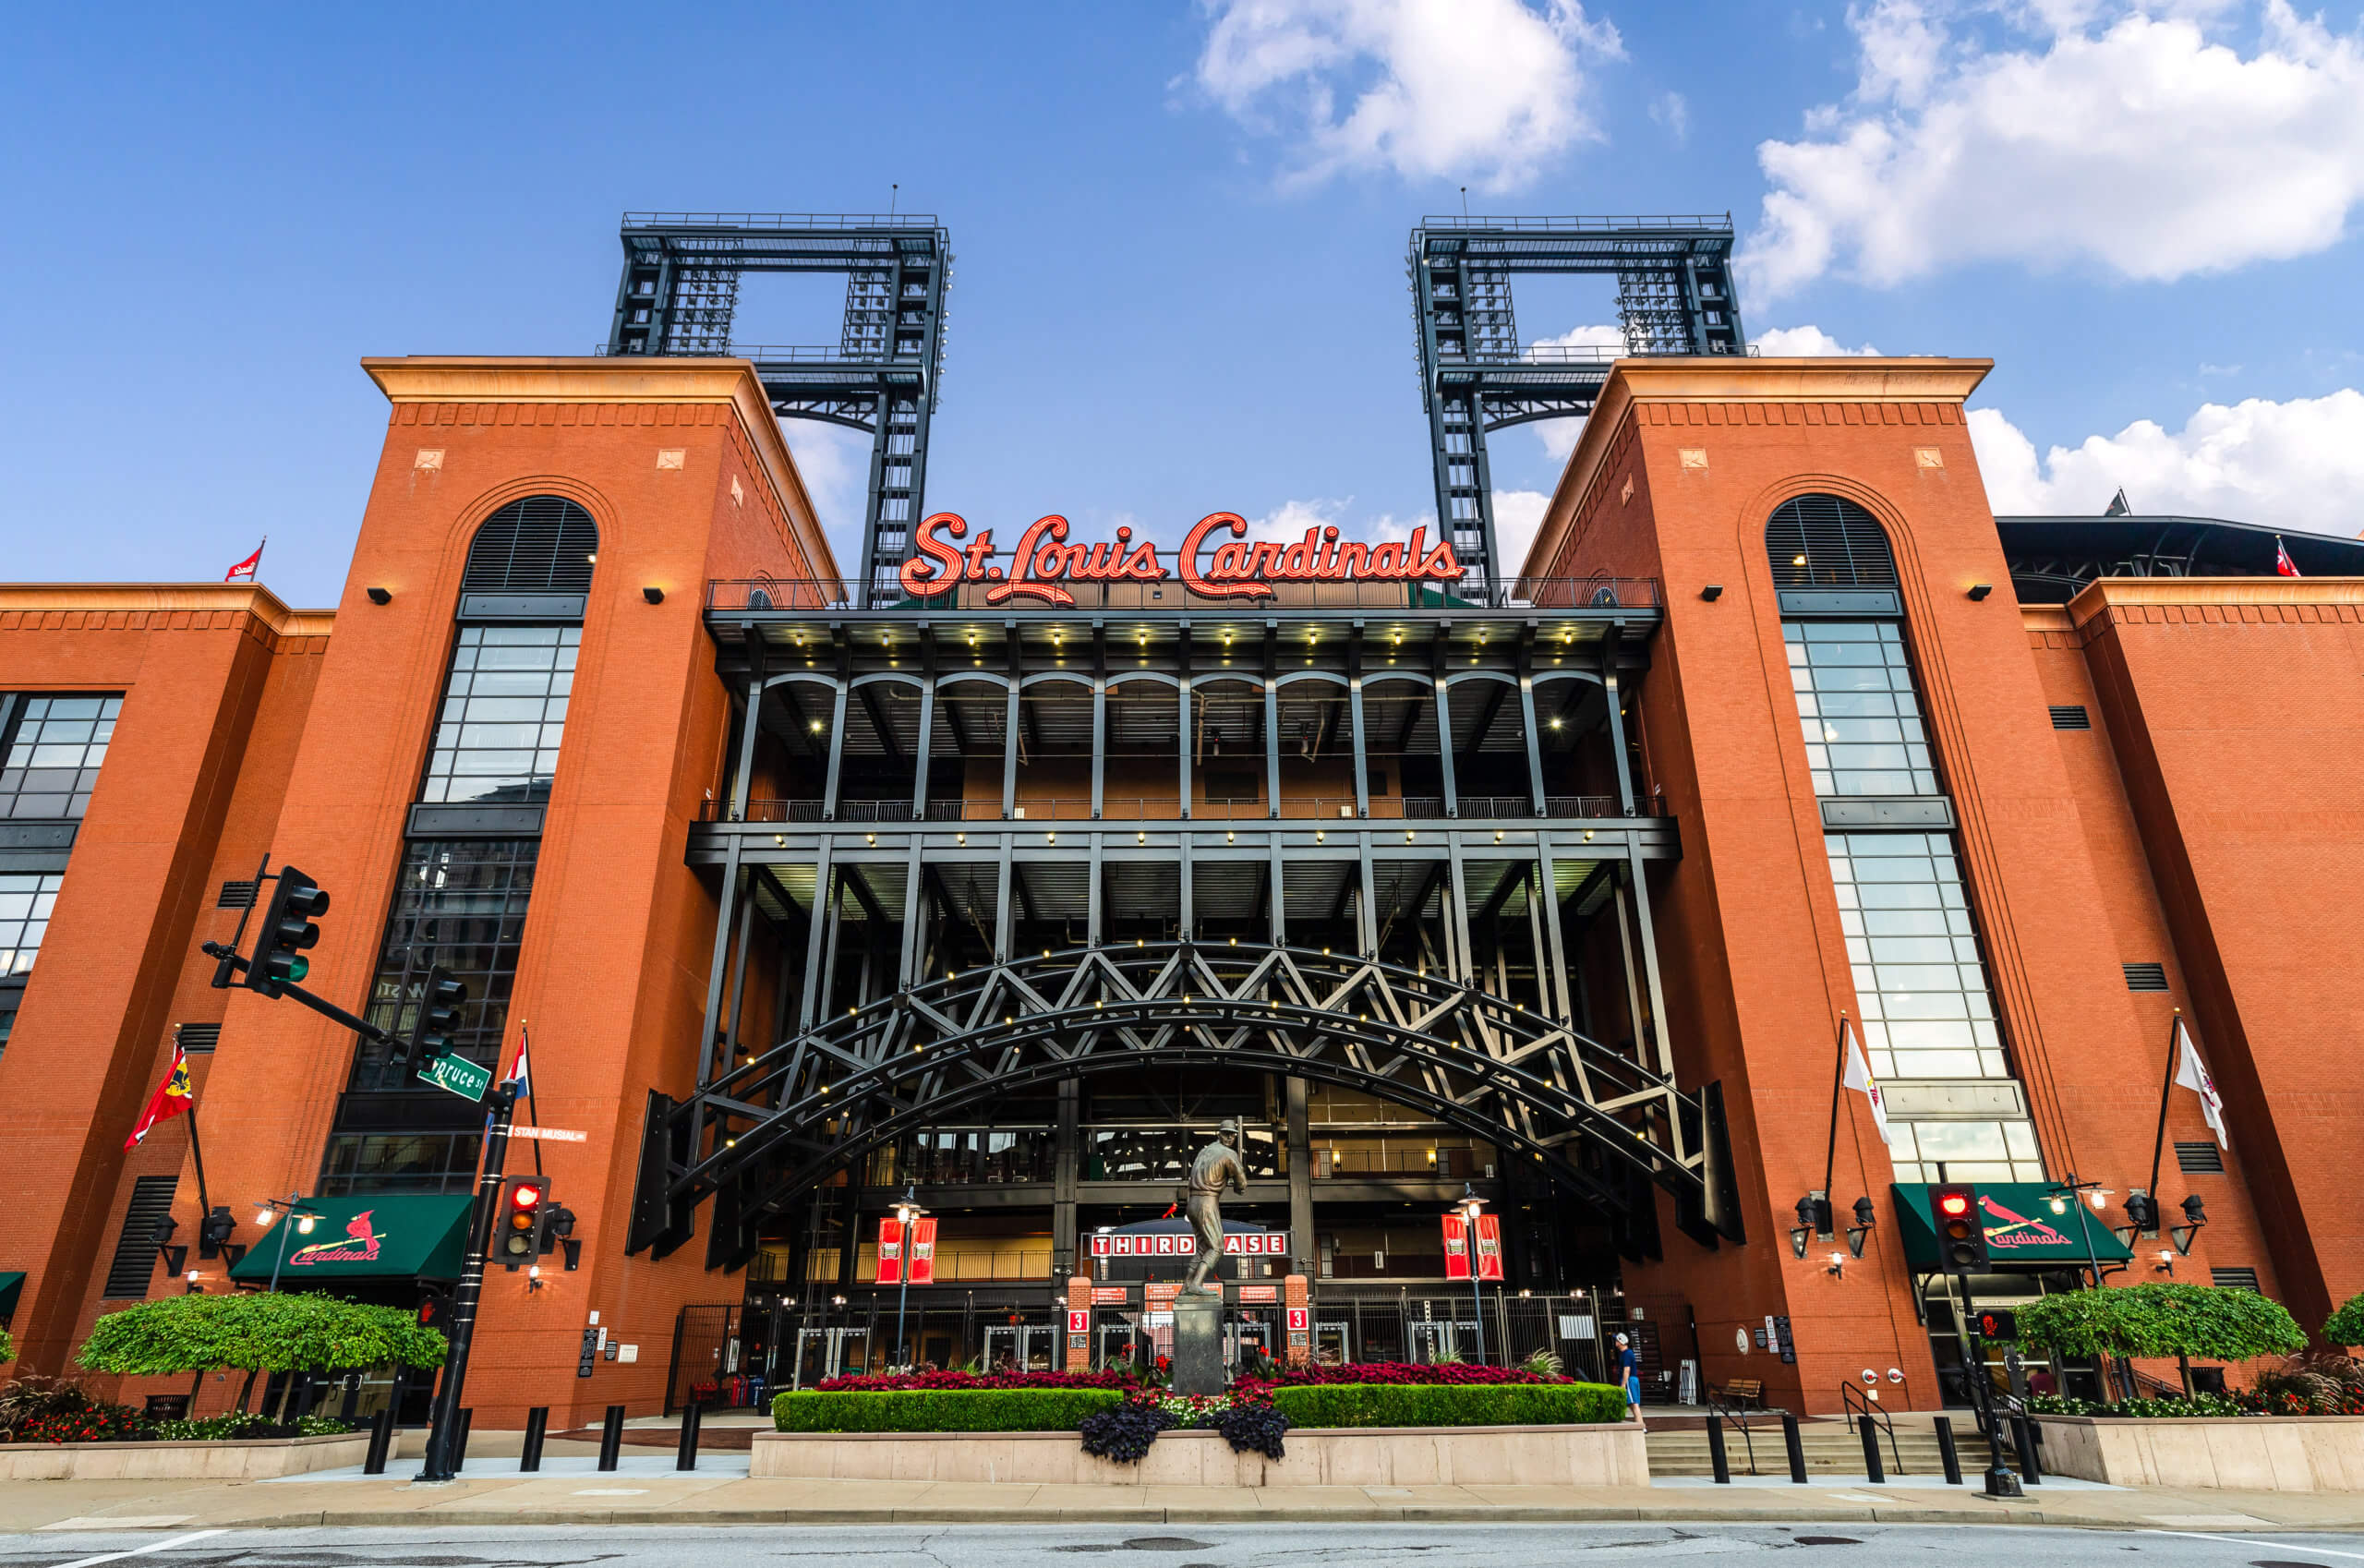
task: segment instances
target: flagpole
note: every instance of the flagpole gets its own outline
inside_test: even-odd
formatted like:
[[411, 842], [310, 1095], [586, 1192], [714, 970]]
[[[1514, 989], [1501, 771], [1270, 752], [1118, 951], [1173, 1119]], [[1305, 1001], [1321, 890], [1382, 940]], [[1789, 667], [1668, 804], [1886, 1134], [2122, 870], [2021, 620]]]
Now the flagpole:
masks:
[[210, 1198], [208, 1192], [197, 1120], [195, 1097], [193, 1092], [187, 1111], [190, 1137], [191, 1153], [199, 1191], [200, 1208], [199, 1226], [201, 1231], [205, 1220], [211, 1213]]
[[2158, 1210], [2158, 1185], [2163, 1155], [2165, 1121], [2177, 1063], [2181, 1016], [2180, 1007], [2175, 1007], [2170, 1024], [2165, 1070], [2163, 1082], [2153, 1164], [2148, 1192], [2155, 1213]]
[[[538, 1114], [534, 1092], [529, 1058], [525, 1064], [526, 1068], [525, 1087], [525, 1091], [529, 1121], [538, 1129]], [[537, 1177], [545, 1175], [540, 1150], [540, 1139], [528, 1140], [532, 1144], [536, 1174]], [[521, 1057], [526, 1056], [530, 1047], [530, 1024], [521, 1021]]]
[[1836, 1123], [1839, 1107], [1846, 1062], [1849, 1019], [1843, 1009], [1839, 1017], [1828, 1136], [1827, 1146], [1825, 1180], [1822, 1190], [1825, 1212], [1836, 1214], [1830, 1198], [1835, 1163]]

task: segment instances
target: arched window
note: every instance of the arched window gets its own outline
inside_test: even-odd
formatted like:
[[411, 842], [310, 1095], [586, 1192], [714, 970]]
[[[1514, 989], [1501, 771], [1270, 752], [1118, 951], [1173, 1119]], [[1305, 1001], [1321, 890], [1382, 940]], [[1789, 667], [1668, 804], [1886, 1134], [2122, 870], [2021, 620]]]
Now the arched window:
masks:
[[1874, 516], [1859, 504], [1837, 496], [1817, 493], [1795, 497], [1776, 508], [1767, 526], [1767, 544], [1775, 582], [1778, 587], [1870, 588], [1897, 586], [1898, 579], [1893, 554], [1884, 529]]
[[501, 508], [479, 525], [471, 546], [462, 583], [462, 596], [558, 596], [578, 598], [588, 593], [598, 544], [597, 529], [587, 511], [562, 497], [542, 495], [525, 498]]

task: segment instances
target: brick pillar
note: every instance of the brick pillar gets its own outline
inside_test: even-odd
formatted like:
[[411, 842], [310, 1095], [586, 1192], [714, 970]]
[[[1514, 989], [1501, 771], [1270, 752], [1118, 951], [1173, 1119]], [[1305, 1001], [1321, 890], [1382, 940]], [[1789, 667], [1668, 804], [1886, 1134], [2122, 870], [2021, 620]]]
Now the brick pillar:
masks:
[[[1080, 1272], [1069, 1277], [1067, 1284], [1067, 1316], [1065, 1325], [1066, 1368], [1069, 1372], [1083, 1372], [1091, 1369], [1091, 1294], [1092, 1280], [1089, 1273]], [[1085, 1333], [1074, 1332], [1079, 1320], [1086, 1325]]]
[[1289, 1367], [1302, 1367], [1310, 1363], [1312, 1337], [1309, 1279], [1305, 1274], [1292, 1273], [1285, 1277], [1283, 1294], [1285, 1343], [1285, 1360]]

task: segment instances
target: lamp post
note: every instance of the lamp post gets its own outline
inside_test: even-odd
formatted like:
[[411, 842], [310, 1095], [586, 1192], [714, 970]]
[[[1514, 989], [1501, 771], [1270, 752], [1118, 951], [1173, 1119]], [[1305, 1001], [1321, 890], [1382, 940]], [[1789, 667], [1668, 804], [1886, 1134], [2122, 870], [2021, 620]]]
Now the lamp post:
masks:
[[[319, 1217], [317, 1212], [302, 1206], [298, 1194], [291, 1193], [286, 1200], [268, 1199], [259, 1201], [256, 1222], [259, 1228], [269, 1226], [276, 1213], [283, 1213], [295, 1223], [294, 1227], [298, 1234], [310, 1235]], [[269, 1290], [276, 1293], [286, 1256], [288, 1226], [283, 1225]]]
[[902, 1356], [905, 1349], [905, 1315], [912, 1259], [911, 1239], [913, 1222], [927, 1212], [917, 1201], [914, 1186], [907, 1184], [906, 1195], [893, 1206], [900, 1224], [900, 1260], [896, 1355]]
[[1485, 1364], [1486, 1357], [1482, 1316], [1482, 1292], [1477, 1236], [1478, 1219], [1483, 1208], [1483, 1200], [1475, 1192], [1474, 1184], [1465, 1182], [1465, 1196], [1453, 1206], [1463, 1216], [1465, 1224], [1465, 1242], [1473, 1286], [1473, 1323], [1476, 1333], [1478, 1360], [1480, 1365]]
[[[2102, 1286], [2102, 1276], [2093, 1240], [2091, 1235], [2086, 1203], [2077, 1200], [2083, 1195], [2094, 1209], [2100, 1209], [2111, 1191], [2094, 1183], [2080, 1181], [2073, 1172], [2059, 1181], [2053, 1183], [2048, 1197], [2048, 1203], [2056, 1216], [2063, 1214], [2071, 1203], [2078, 1209], [2080, 1236], [2084, 1245], [2093, 1276], [2093, 1288], [2098, 1291]], [[2105, 1395], [2109, 1376], [2108, 1358], [2100, 1357]]]

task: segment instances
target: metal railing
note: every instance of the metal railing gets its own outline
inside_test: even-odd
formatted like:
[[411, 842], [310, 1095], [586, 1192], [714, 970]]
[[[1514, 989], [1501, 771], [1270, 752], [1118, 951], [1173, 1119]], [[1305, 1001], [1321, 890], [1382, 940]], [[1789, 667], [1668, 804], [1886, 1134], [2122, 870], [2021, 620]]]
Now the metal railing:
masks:
[[1744, 1406], [1735, 1404], [1724, 1389], [1702, 1383], [1703, 1401], [1710, 1416], [1741, 1431], [1747, 1458], [1747, 1473], [1753, 1477], [1759, 1474], [1754, 1452], [1752, 1429], [1749, 1424], [1749, 1415]]
[[[916, 361], [923, 356], [915, 353], [893, 356], [885, 351], [850, 351], [835, 345], [787, 345], [731, 344], [709, 352], [709, 356], [733, 357], [768, 363], [873, 365], [885, 363], [895, 356]], [[602, 340], [590, 350], [594, 356], [645, 356], [648, 351], [627, 346], [617, 348]]]
[[[915, 815], [909, 798], [839, 800], [835, 820], [841, 823], [991, 822], [1183, 821], [1178, 797], [1104, 796], [1096, 817], [1089, 797], [1022, 797], [1006, 817], [997, 800], [943, 799], [924, 802], [923, 815]], [[1368, 817], [1358, 817], [1353, 797], [1284, 797], [1275, 814], [1260, 802], [1193, 802], [1189, 821], [1214, 823], [1237, 822], [1448, 821], [1442, 797], [1374, 796], [1369, 801]], [[1548, 796], [1539, 818], [1526, 796], [1461, 796], [1454, 820], [1462, 822], [1527, 820], [1629, 820], [1666, 815], [1662, 801], [1639, 799], [1629, 817], [1613, 795]], [[739, 820], [752, 824], [822, 823], [828, 820], [820, 798], [751, 798]], [[729, 820], [729, 802], [711, 798], [701, 803], [696, 821], [712, 824]]]
[[1501, 229], [1539, 233], [1596, 233], [1636, 228], [1715, 229], [1731, 230], [1732, 221], [1730, 211], [1720, 214], [1596, 215], [1542, 216], [1425, 215], [1420, 221], [1421, 228], [1444, 230]]
[[1905, 1474], [1893, 1419], [1886, 1409], [1851, 1381], [1839, 1384], [1849, 1433], [1855, 1434], [1857, 1416], [1888, 1436], [1895, 1474]]
[[708, 226], [785, 231], [804, 230], [822, 231], [868, 227], [893, 229], [938, 226], [938, 217], [932, 213], [890, 214], [739, 212], [628, 211], [621, 214], [624, 226]]
[[[1451, 584], [1362, 581], [1275, 585], [1272, 597], [1210, 600], [1194, 597], [1176, 576], [1155, 583], [1057, 582], [1075, 599], [1073, 606], [1055, 606], [1019, 596], [990, 603], [987, 593], [1008, 586], [1007, 582], [959, 584], [931, 597], [905, 597], [899, 585], [871, 590], [865, 606], [862, 583], [838, 578], [710, 579], [706, 608], [712, 612], [821, 612], [827, 611], [1006, 613], [1012, 609], [1081, 613], [1094, 609], [1206, 612], [1219, 608], [1242, 616], [1268, 614], [1276, 609], [1395, 609], [1409, 613], [1476, 609], [1658, 609], [1662, 602], [1658, 579], [1600, 576], [1515, 578], [1490, 585], [1474, 577]], [[1007, 573], [1008, 558], [995, 557]]]

